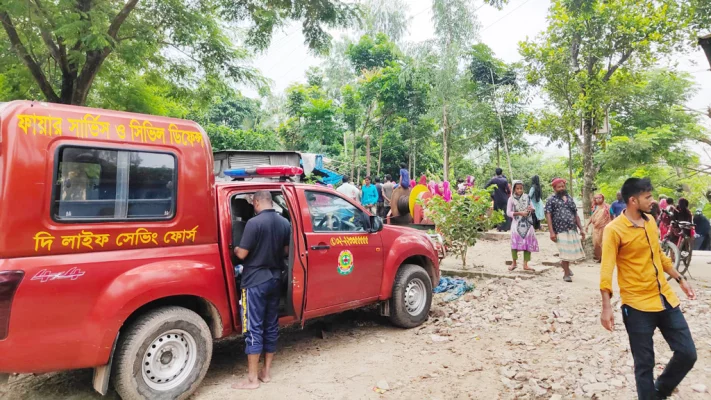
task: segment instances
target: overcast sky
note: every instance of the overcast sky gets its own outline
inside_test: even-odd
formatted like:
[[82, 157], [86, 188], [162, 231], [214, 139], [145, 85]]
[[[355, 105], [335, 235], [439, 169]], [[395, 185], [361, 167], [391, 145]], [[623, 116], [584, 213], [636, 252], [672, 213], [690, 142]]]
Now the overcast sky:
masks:
[[[501, 11], [484, 4], [483, 0], [479, 0], [481, 6], [476, 13], [481, 26], [480, 40], [492, 48], [496, 56], [508, 62], [521, 61], [518, 49], [519, 42], [536, 36], [546, 28], [546, 17], [550, 0], [512, 0]], [[272, 87], [273, 92], [280, 93], [293, 82], [305, 82], [305, 71], [311, 66], [319, 65], [323, 60], [309, 54], [305, 46], [299, 23], [293, 23], [274, 35], [270, 49], [253, 60], [254, 66], [273, 82]], [[696, 81], [698, 91], [695, 97], [687, 105], [691, 108], [703, 112], [711, 103], [711, 72], [701, 47], [696, 51], [673, 58], [678, 64], [677, 69], [689, 72]], [[406, 41], [419, 42], [430, 39], [434, 36], [431, 7], [432, 0], [405, 0], [409, 7], [410, 24]], [[530, 108], [541, 108], [543, 105], [541, 99], [532, 101]], [[245, 95], [256, 96], [254, 90], [245, 90]], [[706, 124], [711, 128], [711, 122]]]

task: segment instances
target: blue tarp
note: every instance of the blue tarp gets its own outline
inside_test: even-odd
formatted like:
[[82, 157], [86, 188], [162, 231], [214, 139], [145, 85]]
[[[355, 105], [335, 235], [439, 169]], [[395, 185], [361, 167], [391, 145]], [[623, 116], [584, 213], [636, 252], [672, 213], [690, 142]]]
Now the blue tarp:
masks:
[[328, 184], [335, 185], [341, 183], [343, 176], [333, 171], [331, 171], [325, 168], [314, 168], [314, 173], [320, 176], [321, 183], [328, 185]]
[[[340, 184], [342, 181], [343, 175], [339, 174], [324, 167], [323, 162], [323, 155], [318, 154], [315, 158], [315, 165], [313, 170], [311, 173], [319, 177], [319, 180], [322, 184], [327, 185], [329, 184], [334, 185]], [[303, 166], [303, 159], [300, 164]]]
[[442, 277], [441, 276], [438, 286], [433, 289], [433, 292], [436, 293], [451, 292], [452, 293], [443, 300], [447, 301], [452, 301], [457, 299], [466, 293], [474, 289], [474, 285], [467, 282], [466, 280], [458, 278]]

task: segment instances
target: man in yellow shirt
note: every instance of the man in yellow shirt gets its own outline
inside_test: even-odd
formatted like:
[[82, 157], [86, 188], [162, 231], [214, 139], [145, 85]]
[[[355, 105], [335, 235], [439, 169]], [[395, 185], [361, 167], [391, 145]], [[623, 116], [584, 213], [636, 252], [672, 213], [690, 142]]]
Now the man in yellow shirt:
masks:
[[[630, 178], [622, 186], [622, 196], [627, 208], [621, 215], [606, 226], [604, 231], [600, 288], [602, 296], [601, 324], [609, 331], [614, 331], [614, 319], [611, 304], [613, 271], [616, 264], [618, 269], [618, 282], [622, 304], [623, 321], [627, 330], [633, 357], [638, 398], [642, 400], [661, 399], [667, 398], [692, 368], [697, 358], [695, 346], [687, 323], [679, 307], [679, 300], [666, 279], [665, 273], [675, 279], [689, 299], [695, 300], [696, 296], [692, 287], [673, 267], [671, 260], [662, 253], [659, 242], [658, 230], [655, 220], [648, 215], [651, 210], [653, 188], [650, 179]], [[675, 354], [655, 383], [653, 377], [654, 357], [653, 334], [658, 327]]]

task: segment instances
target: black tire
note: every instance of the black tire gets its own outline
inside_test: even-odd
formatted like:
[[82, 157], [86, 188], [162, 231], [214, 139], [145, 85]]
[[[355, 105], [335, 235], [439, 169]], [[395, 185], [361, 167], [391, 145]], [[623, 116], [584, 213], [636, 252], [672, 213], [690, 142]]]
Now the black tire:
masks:
[[[113, 377], [114, 387], [123, 400], [140, 400], [144, 399], [159, 400], [186, 399], [196, 390], [206, 374], [211, 360], [213, 343], [209, 328], [203, 319], [193, 311], [180, 307], [172, 306], [153, 310], [140, 317], [120, 333], [114, 360]], [[171, 385], [178, 383], [174, 388], [164, 382], [158, 383], [154, 381], [152, 385], [167, 385], [165, 389], [152, 387], [146, 382], [150, 377], [144, 379], [144, 367], [149, 363], [158, 363], [171, 371], [174, 361], [178, 367], [183, 366], [178, 372]], [[149, 353], [149, 347], [155, 348], [163, 354], [170, 353], [165, 357]], [[181, 357], [173, 356], [173, 351], [177, 354], [182, 352]], [[194, 348], [193, 355], [190, 355], [190, 348]], [[184, 364], [178, 361], [184, 359], [186, 360]], [[162, 375], [169, 371], [161, 371]], [[168, 364], [162, 364], [168, 359]], [[159, 375], [155, 373], [146, 375]]]
[[662, 250], [671, 260], [673, 264], [674, 269], [678, 270], [681, 262], [680, 257], [680, 252], [677, 246], [673, 243], [668, 241], [664, 241], [661, 246]]
[[[390, 319], [393, 324], [399, 327], [406, 328], [412, 328], [420, 325], [427, 320], [432, 300], [432, 285], [431, 278], [421, 266], [412, 264], [405, 264], [400, 267], [394, 280], [392, 296], [390, 300]], [[424, 305], [412, 308], [412, 303], [408, 303], [406, 299], [408, 287], [413, 290], [420, 292], [424, 290]]]
[[678, 270], [680, 274], [684, 275], [687, 271], [691, 262], [692, 255], [693, 251], [693, 243], [694, 239], [692, 237], [688, 237], [683, 240], [680, 250], [680, 257], [681, 261], [678, 267]]

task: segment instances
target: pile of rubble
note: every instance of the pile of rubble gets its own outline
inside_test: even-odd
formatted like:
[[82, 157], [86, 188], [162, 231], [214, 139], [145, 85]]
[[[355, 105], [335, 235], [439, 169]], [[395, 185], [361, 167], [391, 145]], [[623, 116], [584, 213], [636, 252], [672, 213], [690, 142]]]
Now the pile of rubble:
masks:
[[[528, 399], [592, 398], [631, 399], [636, 397], [633, 361], [629, 348], [628, 338], [619, 312], [616, 316], [615, 332], [609, 333], [602, 328], [599, 321], [600, 299], [595, 291], [588, 293], [574, 293], [558, 282], [542, 277], [530, 280], [497, 279], [481, 282], [476, 289], [455, 302], [445, 302], [440, 294], [435, 297], [429, 322], [417, 331], [417, 335], [429, 335], [428, 343], [456, 342], [482, 338], [492, 342], [488, 355], [480, 355], [481, 361], [486, 369], [497, 369], [504, 398]], [[711, 381], [711, 291], [700, 291], [699, 300], [692, 302], [683, 301], [682, 307], [696, 341], [699, 359], [694, 369], [682, 384], [683, 399], [710, 398], [706, 385]], [[656, 376], [660, 373], [673, 354], [658, 331], [655, 336]], [[620, 305], [618, 298], [613, 305], [618, 309]]]

